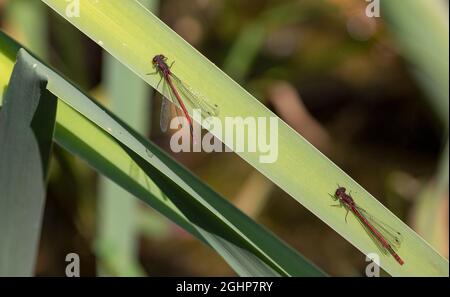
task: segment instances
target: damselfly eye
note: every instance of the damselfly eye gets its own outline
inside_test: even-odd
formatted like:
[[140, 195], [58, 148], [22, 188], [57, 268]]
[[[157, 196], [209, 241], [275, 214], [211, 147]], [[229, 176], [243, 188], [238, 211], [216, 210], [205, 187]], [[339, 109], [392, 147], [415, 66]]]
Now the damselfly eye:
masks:
[[166, 58], [162, 55], [156, 55], [153, 59], [153, 61], [152, 59], [153, 64], [157, 64], [161, 61], [165, 59]]
[[336, 191], [335, 194], [338, 198], [339, 197], [343, 194], [345, 194], [346, 190], [347, 189], [343, 187], [339, 187]]

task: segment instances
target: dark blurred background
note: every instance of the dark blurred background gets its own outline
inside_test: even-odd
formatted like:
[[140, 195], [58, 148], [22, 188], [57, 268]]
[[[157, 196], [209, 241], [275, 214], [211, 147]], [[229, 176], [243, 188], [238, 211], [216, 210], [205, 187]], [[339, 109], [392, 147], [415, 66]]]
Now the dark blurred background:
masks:
[[[364, 14], [368, 2], [356, 0], [282, 0], [223, 1], [201, 0], [189, 1], [177, 0], [141, 1], [175, 31], [228, 74], [331, 159], [448, 258], [448, 153], [445, 149], [448, 137], [448, 114], [440, 112], [434, 96], [414, 73], [421, 70], [421, 61], [414, 61], [414, 55], [408, 54], [408, 45], [403, 31], [395, 26], [398, 11], [381, 9], [381, 18], [369, 18]], [[155, 212], [99, 176], [85, 164], [55, 145], [36, 274], [40, 276], [64, 275], [66, 254], [73, 252], [80, 254], [82, 276], [106, 275], [197, 276], [235, 275], [215, 252]], [[362, 274], [366, 263], [364, 255], [236, 155], [228, 153], [204, 154], [194, 153], [173, 155], [215, 189], [254, 219], [268, 228], [329, 274], [337, 276], [354, 276]], [[132, 118], [123, 115], [126, 121], [135, 121], [135, 128], [165, 149], [170, 136], [159, 131], [158, 117], [161, 98], [116, 62], [97, 45], [38, 0], [0, 0], [0, 19], [1, 29], [26, 46], [72, 80], [81, 88], [114, 111], [118, 106], [111, 97], [111, 73], [123, 73], [132, 82], [129, 87], [141, 88], [140, 98], [126, 98], [129, 105], [140, 104]], [[442, 57], [448, 80], [448, 46], [447, 55]], [[445, 1], [447, 24], [448, 35], [448, 2]], [[410, 18], [420, 23], [420, 15]]]

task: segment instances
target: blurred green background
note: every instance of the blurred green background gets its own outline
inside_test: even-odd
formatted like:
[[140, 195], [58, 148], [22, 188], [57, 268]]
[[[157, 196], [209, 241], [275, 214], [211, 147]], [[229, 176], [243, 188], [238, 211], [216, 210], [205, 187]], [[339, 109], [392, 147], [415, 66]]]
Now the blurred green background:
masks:
[[[259, 99], [357, 181], [422, 236], [448, 259], [448, 0], [412, 1], [414, 5], [383, 4], [379, 19], [365, 16], [367, 2], [358, 0], [273, 0], [231, 1], [221, 0], [165, 1], [141, 0], [142, 4], [150, 9], [175, 31]], [[54, 150], [36, 272], [37, 276], [64, 275], [66, 254], [74, 252], [81, 256], [81, 276], [107, 275], [192, 276], [235, 275], [226, 263], [212, 250], [90, 169], [86, 164], [56, 146]], [[151, 89], [89, 39], [38, 0], [0, 0], [0, 25], [2, 30], [25, 45], [92, 95], [132, 126], [168, 151], [170, 135], [161, 133], [158, 125], [161, 100]], [[364, 272], [365, 256], [237, 156], [230, 153], [186, 153], [173, 156], [254, 219], [271, 230], [329, 274], [337, 276], [357, 276]]]

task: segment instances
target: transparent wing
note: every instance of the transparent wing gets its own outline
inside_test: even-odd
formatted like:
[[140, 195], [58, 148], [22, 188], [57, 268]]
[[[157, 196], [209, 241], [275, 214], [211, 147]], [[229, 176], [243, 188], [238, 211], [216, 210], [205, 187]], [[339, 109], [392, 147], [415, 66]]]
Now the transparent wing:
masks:
[[162, 132], [166, 132], [168, 128], [170, 120], [172, 119], [172, 114], [173, 114], [172, 110], [175, 109], [177, 116], [178, 124], [181, 125], [181, 122], [179, 121], [180, 113], [181, 108], [172, 91], [169, 85], [166, 80], [163, 80], [163, 89], [162, 87], [163, 96], [161, 108], [160, 121], [160, 125]]
[[375, 236], [367, 225], [361, 221], [361, 219], [357, 217], [357, 219], [360, 223], [365, 231], [378, 248], [384, 255], [388, 255], [389, 252], [388, 252], [387, 248], [383, 246], [376, 236]]
[[[352, 212], [356, 219], [361, 225], [370, 238], [375, 244], [380, 251], [385, 255], [388, 255], [389, 253], [386, 247], [384, 247], [380, 241], [378, 239], [372, 232], [368, 226], [356, 215], [350, 207], [345, 204], [344, 203], [344, 207], [349, 211]], [[329, 195], [333, 197], [335, 196]]]
[[219, 113], [219, 108], [215, 103], [214, 105], [209, 103], [198, 95], [194, 94], [194, 91], [180, 80], [178, 77], [172, 74], [171, 77], [174, 79], [172, 80], [181, 94], [180, 95], [187, 99], [188, 103], [190, 104], [193, 109], [200, 109], [203, 117], [213, 116], [217, 116]]
[[168, 128], [169, 123], [171, 116], [171, 108], [170, 110], [171, 105], [169, 101], [165, 97], [163, 98], [162, 99], [160, 117], [160, 127], [162, 132], [166, 132]]
[[169, 123], [172, 116], [171, 109], [171, 91], [165, 79], [163, 79], [162, 94], [163, 98], [162, 99], [161, 105], [160, 120], [160, 127], [162, 132], [166, 132], [168, 129]]
[[380, 220], [371, 215], [366, 211], [360, 207], [356, 207], [361, 214], [370, 222], [370, 224], [376, 228], [386, 240], [394, 249], [398, 249], [400, 246], [403, 240], [403, 238], [400, 232], [396, 231], [395, 229], [384, 223]]

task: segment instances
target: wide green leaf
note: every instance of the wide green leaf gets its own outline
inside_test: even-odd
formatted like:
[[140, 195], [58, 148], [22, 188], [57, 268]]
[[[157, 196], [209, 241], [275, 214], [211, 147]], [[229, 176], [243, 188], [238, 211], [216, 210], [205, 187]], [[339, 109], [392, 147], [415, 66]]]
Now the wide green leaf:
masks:
[[18, 59], [11, 77], [10, 83], [4, 97], [4, 104], [0, 113], [0, 272], [0, 276], [32, 276], [39, 243], [43, 209], [45, 202], [45, 192], [46, 178], [53, 136], [57, 101], [55, 97], [46, 90], [46, 77], [39, 74], [35, 69], [35, 63]]

